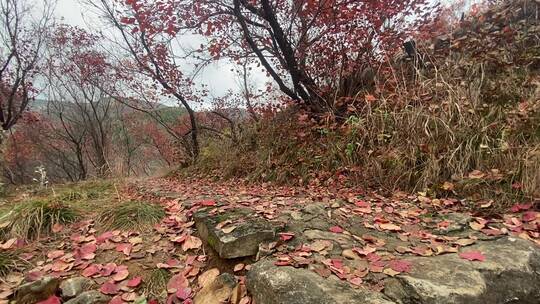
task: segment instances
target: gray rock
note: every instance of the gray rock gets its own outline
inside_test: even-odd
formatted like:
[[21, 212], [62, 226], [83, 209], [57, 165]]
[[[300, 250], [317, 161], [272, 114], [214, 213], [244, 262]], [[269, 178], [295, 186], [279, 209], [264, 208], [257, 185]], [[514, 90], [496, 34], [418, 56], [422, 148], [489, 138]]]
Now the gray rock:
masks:
[[232, 294], [234, 289], [237, 284], [236, 278], [231, 274], [227, 273], [223, 273], [215, 278], [212, 282], [202, 288], [197, 294], [194, 298], [194, 304], [214, 304], [227, 303]]
[[364, 289], [355, 289], [345, 283], [338, 280], [326, 279], [309, 270], [293, 268], [288, 266], [282, 267], [275, 266], [271, 260], [263, 260], [253, 265], [247, 275], [247, 287], [257, 304], [332, 304], [336, 303], [345, 304], [359, 303], [366, 304], [392, 304], [393, 302], [385, 298], [382, 294]]
[[[209, 211], [201, 211], [194, 214], [194, 218], [200, 237], [216, 250], [221, 258], [227, 259], [257, 255], [259, 244], [270, 241], [276, 238], [277, 228], [269, 222], [262, 218], [256, 217], [250, 209], [235, 209], [229, 210], [222, 214], [216, 215], [210, 214]], [[237, 221], [239, 222], [233, 225], [237, 226], [231, 233], [224, 233], [221, 229], [217, 229], [216, 225], [226, 220]]]
[[494, 241], [484, 242], [462, 249], [464, 251], [479, 250], [486, 257], [484, 262], [464, 260], [456, 254], [443, 255], [434, 257], [420, 257], [408, 259], [413, 262], [413, 271], [406, 275], [400, 275], [385, 282], [384, 293], [396, 302], [406, 304], [425, 304], [429, 303], [450, 304], [511, 303], [538, 304], [540, 297], [540, 249], [530, 242], [521, 239], [509, 238], [504, 238]]
[[81, 293], [81, 294], [74, 298], [64, 303], [65, 304], [108, 304], [111, 299], [111, 297], [107, 296], [96, 290], [92, 290], [90, 291], [86, 291]]
[[41, 279], [21, 285], [15, 293], [15, 298], [17, 301], [17, 303], [35, 303], [46, 299], [55, 293], [60, 283], [59, 279], [51, 277], [43, 277]]
[[69, 299], [73, 298], [77, 296], [83, 292], [90, 289], [94, 284], [92, 280], [88, 278], [82, 277], [74, 277], [64, 281], [60, 284], [60, 288], [61, 294], [63, 299]]
[[449, 234], [463, 231], [467, 228], [469, 223], [472, 219], [473, 218], [469, 215], [461, 213], [450, 213], [448, 214], [443, 216], [446, 221], [447, 219], [450, 223], [449, 226], [443, 229], [436, 229], [435, 232], [439, 234]]

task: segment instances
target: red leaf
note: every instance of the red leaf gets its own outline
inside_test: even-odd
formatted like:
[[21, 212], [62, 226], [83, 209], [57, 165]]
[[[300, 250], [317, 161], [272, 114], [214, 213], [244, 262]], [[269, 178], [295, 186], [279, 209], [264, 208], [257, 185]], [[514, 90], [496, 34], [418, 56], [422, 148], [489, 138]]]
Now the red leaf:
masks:
[[524, 213], [523, 213], [522, 221], [527, 222], [534, 221], [537, 217], [537, 213], [534, 211], [528, 211]]
[[170, 293], [175, 293], [182, 288], [188, 287], [189, 284], [186, 278], [182, 274], [178, 274], [171, 277], [171, 278], [167, 284], [167, 291]]
[[101, 269], [101, 265], [93, 264], [92, 264], [83, 270], [82, 275], [85, 277], [91, 277], [97, 274]]
[[107, 281], [107, 282], [103, 284], [100, 288], [100, 291], [104, 294], [109, 295], [113, 295], [118, 293], [119, 291], [119, 287], [118, 285], [111, 281]]
[[280, 237], [281, 240], [283, 241], [287, 241], [293, 238], [294, 237], [294, 233], [289, 233], [286, 232], [282, 233], [278, 233]]
[[121, 296], [120, 296], [116, 295], [118, 296], [113, 297], [109, 302], [108, 304], [122, 304], [127, 303], [123, 300], [122, 300]]
[[97, 237], [96, 240], [97, 243], [100, 244], [113, 237], [114, 236], [112, 232], [111, 231], [107, 231]]
[[485, 256], [479, 251], [469, 251], [467, 252], [463, 252], [459, 253], [459, 256], [463, 259], [465, 259], [471, 261], [483, 261], [485, 260]]
[[109, 276], [116, 270], [117, 266], [115, 263], [107, 263], [109, 264], [104, 265], [100, 272], [100, 275], [103, 276]]
[[198, 203], [202, 206], [215, 206], [216, 204], [217, 203], [213, 200], [203, 200], [205, 201], [201, 201]]
[[138, 276], [129, 280], [126, 285], [133, 288], [139, 286], [142, 281], [142, 277]]
[[87, 243], [89, 244], [84, 244], [79, 250], [81, 258], [84, 259], [89, 260], [94, 258], [95, 256], [95, 252], [97, 249], [97, 247], [95, 243]]
[[397, 272], [410, 272], [412, 268], [412, 263], [408, 261], [404, 260], [392, 260], [391, 262], [390, 260], [389, 266], [391, 269]]
[[532, 206], [532, 204], [515, 204], [515, 205], [511, 207], [511, 211], [515, 213], [516, 213], [523, 210], [527, 210], [531, 208]]
[[125, 279], [129, 276], [129, 272], [127, 266], [123, 265], [116, 267], [115, 273], [112, 277], [113, 280], [116, 281], [121, 281]]
[[60, 257], [64, 255], [64, 251], [62, 250], [52, 250], [54, 251], [50, 251], [47, 255], [47, 257], [51, 259], [55, 259]]
[[133, 245], [130, 243], [121, 243], [116, 245], [116, 251], [121, 252], [122, 252], [127, 256], [129, 256], [131, 252]]
[[187, 287], [185, 288], [180, 288], [175, 294], [179, 299], [184, 300], [188, 299], [190, 296], [192, 291], [191, 288]]
[[52, 295], [47, 299], [43, 301], [37, 302], [37, 304], [59, 304], [61, 303], [60, 298], [54, 295]]
[[332, 226], [334, 227], [330, 227], [329, 229], [331, 232], [338, 233], [342, 233], [344, 231], [341, 227], [337, 226]]

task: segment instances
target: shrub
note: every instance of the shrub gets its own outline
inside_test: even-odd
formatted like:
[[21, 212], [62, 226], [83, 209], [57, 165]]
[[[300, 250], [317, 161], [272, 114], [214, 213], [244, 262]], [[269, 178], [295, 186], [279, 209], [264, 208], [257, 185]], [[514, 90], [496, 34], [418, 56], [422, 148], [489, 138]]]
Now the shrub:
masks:
[[58, 201], [38, 200], [29, 200], [18, 205], [4, 218], [7, 223], [6, 230], [9, 235], [13, 237], [18, 237], [28, 239], [32, 239], [39, 238], [41, 235], [50, 233], [54, 224], [67, 224], [75, 221], [78, 215], [75, 210]]

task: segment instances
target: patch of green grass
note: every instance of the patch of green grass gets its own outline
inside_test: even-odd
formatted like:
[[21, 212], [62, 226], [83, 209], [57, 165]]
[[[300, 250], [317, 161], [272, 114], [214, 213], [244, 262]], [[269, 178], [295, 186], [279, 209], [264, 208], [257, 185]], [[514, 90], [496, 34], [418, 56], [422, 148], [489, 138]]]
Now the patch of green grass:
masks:
[[104, 211], [99, 215], [98, 220], [103, 226], [104, 228], [111, 229], [131, 230], [136, 229], [142, 230], [142, 229], [150, 227], [161, 221], [165, 215], [165, 211], [161, 206], [144, 202], [136, 201], [127, 201]]
[[81, 200], [85, 198], [86, 196], [85, 194], [78, 191], [73, 190], [69, 190], [59, 194], [57, 198], [59, 201], [66, 202], [73, 202]]
[[146, 275], [143, 281], [145, 282], [143, 288], [143, 293], [149, 297], [147, 298], [165, 299], [167, 296], [167, 284], [171, 277], [172, 276], [170, 272], [164, 269], [153, 269], [150, 273]]
[[54, 224], [65, 224], [73, 222], [77, 219], [78, 215], [75, 210], [59, 201], [41, 200], [30, 200], [21, 203], [13, 208], [8, 214], [3, 217], [6, 224], [6, 230], [7, 234], [13, 237], [18, 237], [26, 239], [32, 239], [39, 238], [41, 235], [50, 233]]

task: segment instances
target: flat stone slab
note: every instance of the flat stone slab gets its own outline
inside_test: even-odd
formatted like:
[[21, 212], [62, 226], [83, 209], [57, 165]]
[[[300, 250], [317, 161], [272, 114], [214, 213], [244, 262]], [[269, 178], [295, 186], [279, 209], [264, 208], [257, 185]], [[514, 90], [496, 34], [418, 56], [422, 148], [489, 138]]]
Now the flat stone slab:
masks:
[[445, 304], [463, 304], [508, 303], [536, 304], [540, 303], [540, 248], [530, 242], [517, 238], [511, 238], [507, 237], [492, 241], [483, 241], [476, 245], [463, 248], [462, 251], [479, 250], [485, 257], [485, 261], [469, 261], [461, 258], [456, 254], [450, 254], [431, 257], [420, 257], [408, 258], [413, 264], [413, 269], [411, 273], [386, 280], [384, 293], [398, 304], [426, 304], [430, 303]]
[[[218, 253], [221, 258], [229, 259], [257, 255], [259, 244], [275, 240], [278, 229], [270, 222], [254, 215], [252, 210], [245, 208], [240, 208], [228, 210], [222, 213], [213, 213], [211, 208], [202, 211], [196, 212], [193, 217], [195, 221], [197, 229], [201, 238], [205, 241]], [[223, 227], [217, 227], [219, 223], [231, 222]], [[227, 228], [235, 228], [231, 231], [227, 231]]]
[[274, 266], [273, 261], [264, 259], [253, 265], [247, 275], [246, 285], [257, 304], [329, 304], [333, 303], [348, 304], [356, 303], [360, 304], [392, 304], [394, 303], [379, 293], [364, 289], [355, 289], [343, 282], [333, 279], [326, 279], [311, 271], [287, 266]]

